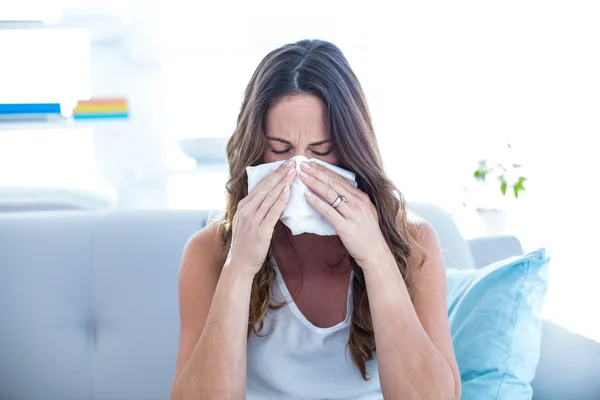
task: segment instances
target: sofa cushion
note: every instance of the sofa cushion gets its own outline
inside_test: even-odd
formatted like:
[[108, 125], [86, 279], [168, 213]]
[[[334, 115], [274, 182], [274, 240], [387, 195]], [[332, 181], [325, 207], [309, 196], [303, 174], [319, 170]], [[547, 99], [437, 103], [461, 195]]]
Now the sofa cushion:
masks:
[[447, 269], [447, 290], [449, 319], [454, 347], [462, 382], [464, 399], [532, 399], [531, 385], [540, 356], [541, 334], [541, 310], [547, 287], [549, 257], [543, 248], [525, 255], [504, 260], [478, 270], [462, 271]]

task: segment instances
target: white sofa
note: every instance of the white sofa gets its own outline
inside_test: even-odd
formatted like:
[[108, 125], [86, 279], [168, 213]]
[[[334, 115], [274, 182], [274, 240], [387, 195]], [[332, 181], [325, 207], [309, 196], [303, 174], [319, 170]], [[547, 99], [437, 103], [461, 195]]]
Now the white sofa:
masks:
[[[0, 399], [19, 400], [85, 400], [155, 400], [168, 398], [176, 358], [179, 323], [177, 299], [177, 278], [182, 248], [188, 237], [205, 224], [206, 212], [145, 211], [123, 212], [46, 211], [0, 213]], [[549, 323], [545, 323], [541, 362], [534, 384], [534, 398], [542, 400], [565, 399], [600, 399], [600, 345]], [[440, 236], [448, 268], [474, 268], [522, 251], [516, 238], [481, 239], [467, 242], [462, 239], [451, 218], [438, 208], [423, 204], [415, 204], [410, 207], [432, 223]]]

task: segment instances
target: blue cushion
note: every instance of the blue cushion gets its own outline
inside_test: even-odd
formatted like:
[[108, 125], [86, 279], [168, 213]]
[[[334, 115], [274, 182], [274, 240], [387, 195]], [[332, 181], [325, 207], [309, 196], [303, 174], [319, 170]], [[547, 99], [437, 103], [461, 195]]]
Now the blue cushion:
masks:
[[453, 342], [462, 382], [462, 399], [532, 399], [531, 385], [539, 359], [541, 342], [541, 309], [547, 289], [549, 256], [543, 248], [522, 256], [507, 259], [477, 270], [447, 270], [447, 294], [449, 319]]

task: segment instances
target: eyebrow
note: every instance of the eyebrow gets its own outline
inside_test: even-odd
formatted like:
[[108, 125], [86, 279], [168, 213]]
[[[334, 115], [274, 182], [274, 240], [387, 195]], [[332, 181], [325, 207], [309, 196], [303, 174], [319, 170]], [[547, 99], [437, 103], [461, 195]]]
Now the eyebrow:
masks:
[[[272, 141], [276, 141], [282, 143], [292, 146], [292, 143], [286, 140], [279, 138], [267, 136], [267, 139]], [[329, 143], [332, 141], [330, 139], [326, 139], [316, 142], [310, 143], [308, 146], [314, 147], [312, 146], [318, 146], [324, 144]]]

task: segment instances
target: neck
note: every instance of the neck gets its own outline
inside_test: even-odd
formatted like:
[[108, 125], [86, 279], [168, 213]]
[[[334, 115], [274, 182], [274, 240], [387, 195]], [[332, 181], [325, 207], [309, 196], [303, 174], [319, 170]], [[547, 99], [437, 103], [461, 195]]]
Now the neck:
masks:
[[273, 238], [274, 246], [274, 254], [279, 264], [285, 267], [303, 271], [335, 267], [338, 266], [344, 268], [349, 267], [347, 251], [341, 242], [338, 236], [321, 236], [313, 234], [307, 234], [293, 235], [289, 229], [282, 223], [278, 222], [276, 226]]

